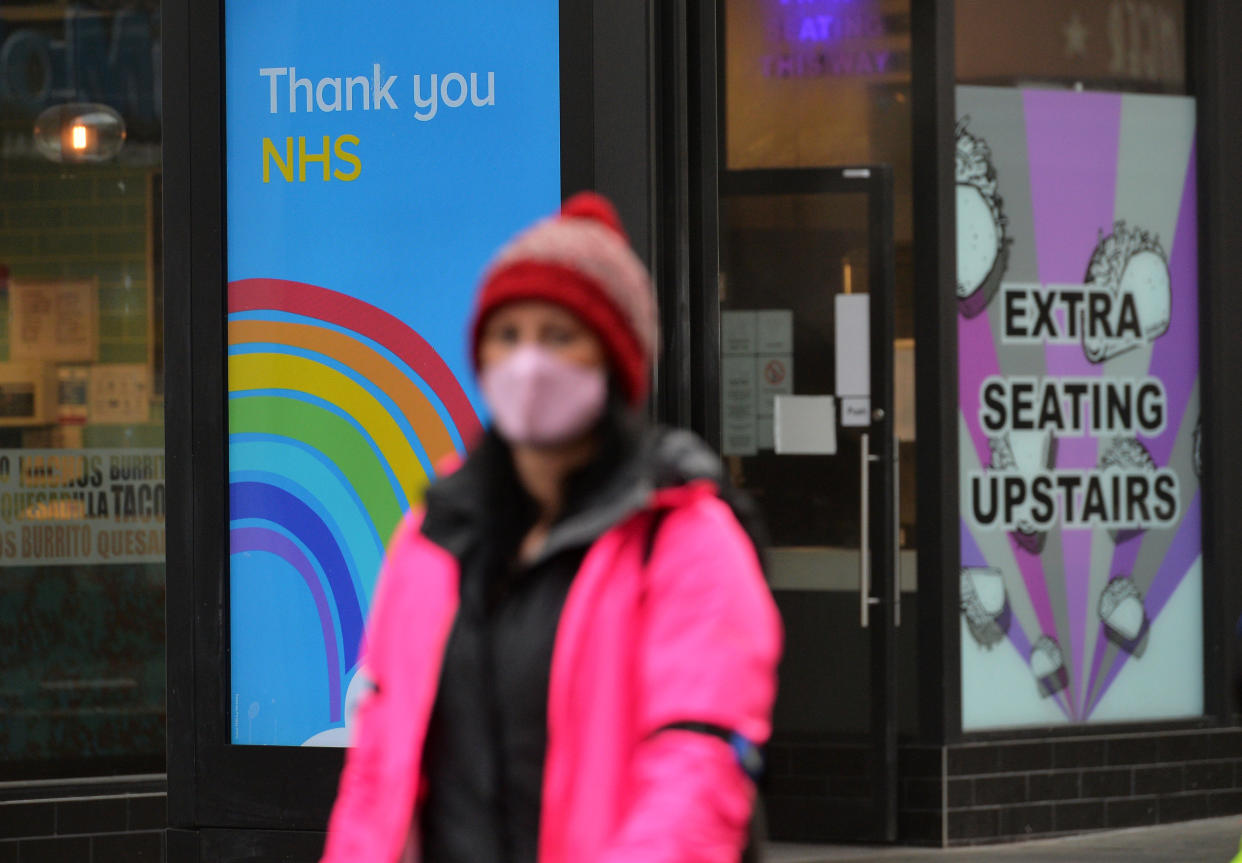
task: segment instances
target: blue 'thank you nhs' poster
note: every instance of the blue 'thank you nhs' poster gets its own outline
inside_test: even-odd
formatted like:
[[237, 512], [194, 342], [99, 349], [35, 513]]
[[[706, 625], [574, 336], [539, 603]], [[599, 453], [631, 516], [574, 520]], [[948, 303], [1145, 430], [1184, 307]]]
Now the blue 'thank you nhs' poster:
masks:
[[324, 0], [225, 0], [230, 553], [231, 739], [237, 744], [343, 745], [365, 623], [386, 541], [404, 512], [416, 503], [446, 457], [461, 452], [481, 427], [481, 403], [471, 374], [464, 332], [478, 275], [493, 251], [520, 227], [556, 208], [560, 198], [559, 11], [554, 1], [443, 3], [373, 0], [345, 4]]

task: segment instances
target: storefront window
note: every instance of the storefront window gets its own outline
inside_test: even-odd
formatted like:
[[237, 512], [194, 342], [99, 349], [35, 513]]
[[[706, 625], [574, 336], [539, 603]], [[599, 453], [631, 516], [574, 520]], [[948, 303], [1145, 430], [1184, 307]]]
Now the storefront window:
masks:
[[164, 655], [165, 530], [160, 184], [159, 5], [157, 0], [68, 3], [0, 2], [0, 730], [0, 780], [161, 771], [163, 767], [165, 706]]
[[1199, 384], [1196, 104], [1184, 91], [1182, 3], [1145, 1], [1029, 4], [959, 0], [956, 170], [961, 494], [962, 725], [966, 729], [1197, 717], [1204, 710]]

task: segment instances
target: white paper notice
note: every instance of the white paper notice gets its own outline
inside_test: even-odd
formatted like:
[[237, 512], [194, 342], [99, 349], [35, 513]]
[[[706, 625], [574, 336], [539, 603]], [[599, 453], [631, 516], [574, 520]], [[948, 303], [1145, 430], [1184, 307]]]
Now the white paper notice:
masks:
[[777, 310], [766, 310], [757, 312], [757, 346], [756, 353], [765, 354], [788, 354], [793, 352], [793, 310], [779, 309]]
[[751, 417], [746, 423], [730, 424], [725, 424], [722, 431], [721, 453], [725, 456], [752, 456], [758, 453], [757, 418]]
[[837, 452], [835, 402], [834, 396], [802, 396], [782, 395], [775, 398], [774, 409], [774, 433], [776, 453], [784, 455], [833, 455]]
[[752, 311], [723, 311], [721, 319], [721, 351], [724, 356], [745, 355], [752, 355], [756, 353], [757, 313]]
[[836, 394], [843, 397], [870, 395], [870, 352], [869, 339], [870, 331], [869, 294], [839, 294], [834, 297], [835, 305], [835, 358]]
[[774, 398], [778, 395], [793, 394], [793, 355], [784, 355], [764, 355], [756, 358], [756, 374], [758, 389], [757, 416], [771, 418], [774, 414]]
[[754, 455], [758, 448], [756, 424], [756, 411], [758, 398], [755, 359], [751, 356], [724, 356], [721, 363], [722, 407], [722, 455]]
[[774, 417], [758, 417], [756, 421], [757, 435], [757, 443], [760, 450], [772, 451], [775, 447], [774, 428]]
[[90, 423], [115, 423], [130, 424], [147, 421], [150, 415], [151, 369], [144, 363], [133, 364], [97, 364], [91, 367], [88, 389], [87, 417]]

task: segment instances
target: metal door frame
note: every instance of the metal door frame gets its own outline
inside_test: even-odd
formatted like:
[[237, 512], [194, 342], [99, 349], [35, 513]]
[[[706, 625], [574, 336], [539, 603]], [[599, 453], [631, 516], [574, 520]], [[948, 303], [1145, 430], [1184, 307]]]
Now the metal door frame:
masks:
[[720, 199], [748, 195], [866, 194], [868, 202], [868, 229], [872, 423], [866, 432], [870, 437], [867, 494], [870, 527], [862, 541], [870, 551], [871, 566], [870, 593], [861, 599], [870, 612], [871, 699], [869, 737], [873, 818], [856, 839], [891, 842], [897, 839], [897, 628], [901, 616], [897, 531], [896, 466], [898, 457], [894, 420], [894, 341], [895, 267], [893, 171], [890, 165], [860, 165], [830, 168], [742, 170], [721, 173]]

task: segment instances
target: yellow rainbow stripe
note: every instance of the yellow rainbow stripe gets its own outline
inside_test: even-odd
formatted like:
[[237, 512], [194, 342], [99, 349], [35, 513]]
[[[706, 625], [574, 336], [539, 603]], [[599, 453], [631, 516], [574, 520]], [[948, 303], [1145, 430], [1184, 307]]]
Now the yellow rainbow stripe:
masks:
[[[318, 326], [281, 321], [235, 320], [228, 324], [228, 339], [231, 346], [249, 343], [275, 343], [326, 355], [353, 369], [380, 389], [395, 403], [417, 436], [433, 466], [457, 451], [444, 420], [423, 391], [389, 360], [366, 344], [342, 332]], [[235, 378], [230, 374], [230, 390], [251, 389], [259, 386], [250, 381]]]
[[375, 442], [384, 460], [392, 469], [409, 502], [419, 500], [430, 479], [400, 427], [381, 403], [364, 388], [336, 370], [300, 356], [266, 352], [230, 355], [228, 362], [230, 390], [235, 392], [251, 389], [290, 389], [291, 383], [300, 392], [315, 396], [337, 406], [361, 425]]

